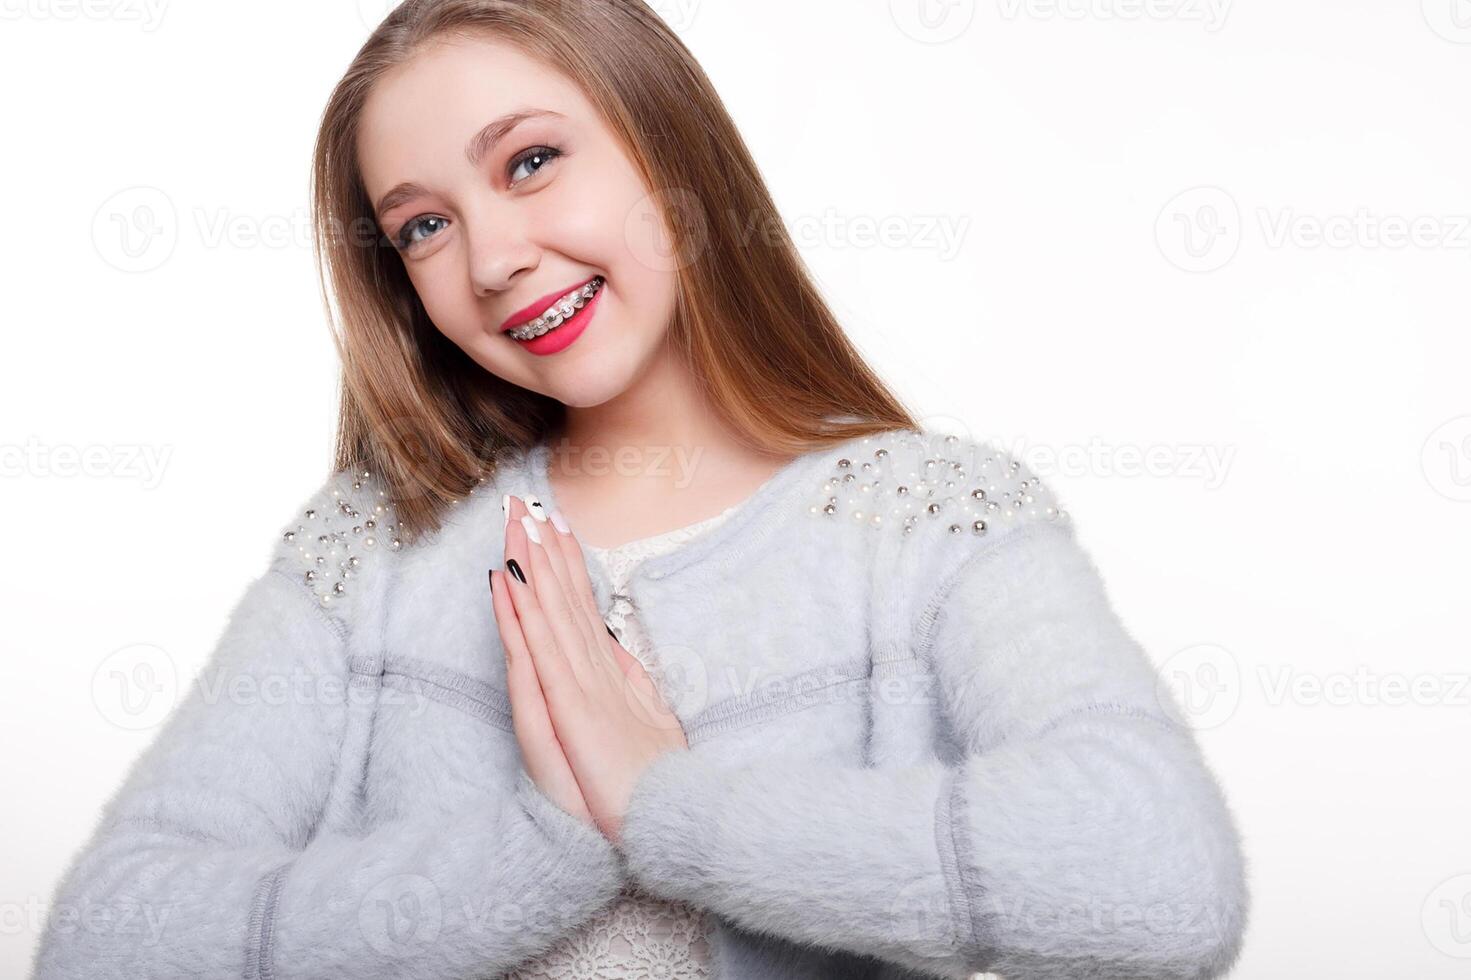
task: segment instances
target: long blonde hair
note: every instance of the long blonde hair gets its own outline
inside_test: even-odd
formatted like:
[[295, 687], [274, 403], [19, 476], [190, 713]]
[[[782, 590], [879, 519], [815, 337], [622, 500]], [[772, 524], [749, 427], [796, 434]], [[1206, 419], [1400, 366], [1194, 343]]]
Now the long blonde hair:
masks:
[[[493, 472], [500, 453], [526, 450], [560, 425], [565, 409], [556, 399], [513, 385], [485, 370], [433, 327], [394, 248], [387, 247], [363, 184], [355, 149], [360, 116], [371, 89], [386, 71], [409, 60], [424, 43], [443, 34], [501, 39], [576, 81], [623, 144], [667, 220], [678, 261], [675, 312], [669, 333], [723, 420], [755, 446], [782, 455], [799, 455], [845, 439], [917, 424], [861, 357], [823, 300], [788, 235], [751, 155], [713, 86], [686, 47], [642, 0], [407, 0], [392, 11], [361, 47], [327, 102], [314, 149], [311, 204], [318, 275], [342, 369], [334, 467], [368, 469], [387, 486], [405, 540], [439, 528], [445, 509]], [[752, 238], [750, 227], [770, 230]]]

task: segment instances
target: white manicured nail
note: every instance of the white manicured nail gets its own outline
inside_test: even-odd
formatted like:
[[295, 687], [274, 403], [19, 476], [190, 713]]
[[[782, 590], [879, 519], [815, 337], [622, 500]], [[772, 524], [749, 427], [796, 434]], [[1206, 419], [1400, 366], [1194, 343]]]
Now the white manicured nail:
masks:
[[528, 505], [530, 515], [538, 522], [546, 522], [547, 520], [543, 506], [534, 494], [527, 494], [525, 498]]
[[559, 510], [553, 510], [550, 515], [550, 520], [560, 533], [566, 534], [570, 533], [570, 529], [563, 516]]
[[503, 531], [508, 525], [509, 521], [510, 499], [510, 494], [508, 493], [503, 495], [501, 506], [503, 511]]
[[535, 543], [540, 544], [541, 538], [533, 520], [527, 515], [523, 515], [520, 520], [530, 540]]

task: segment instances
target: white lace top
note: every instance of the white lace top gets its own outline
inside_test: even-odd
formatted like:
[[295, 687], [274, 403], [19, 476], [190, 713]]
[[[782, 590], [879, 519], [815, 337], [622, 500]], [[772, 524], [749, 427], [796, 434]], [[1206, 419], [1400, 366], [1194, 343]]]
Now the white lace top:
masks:
[[[704, 910], [684, 903], [675, 903], [656, 898], [630, 883], [613, 903], [563, 939], [546, 954], [508, 974], [505, 980], [701, 980], [710, 976]], [[636, 564], [654, 555], [666, 553], [724, 520], [737, 509], [738, 504], [709, 519], [608, 549], [583, 544], [583, 550], [607, 569], [614, 598], [606, 620], [621, 644], [643, 665], [657, 684], [660, 678], [654, 655], [624, 590]]]

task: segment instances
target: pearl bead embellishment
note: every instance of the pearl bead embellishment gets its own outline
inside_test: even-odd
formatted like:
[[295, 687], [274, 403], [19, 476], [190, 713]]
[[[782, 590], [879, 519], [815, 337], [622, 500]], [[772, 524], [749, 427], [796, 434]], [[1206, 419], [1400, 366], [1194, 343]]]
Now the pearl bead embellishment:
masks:
[[986, 443], [911, 429], [865, 437], [836, 456], [809, 513], [874, 528], [895, 527], [906, 536], [928, 521], [945, 528], [951, 537], [981, 537], [996, 529], [1036, 521], [1069, 521], [1053, 493], [1036, 475], [1003, 450]]
[[311, 500], [296, 524], [282, 533], [283, 553], [301, 576], [303, 582], [323, 606], [331, 606], [349, 595], [349, 583], [364, 570], [366, 560], [382, 547], [397, 551], [401, 546], [396, 524], [392, 523], [388, 494], [367, 470], [352, 473], [338, 472]]

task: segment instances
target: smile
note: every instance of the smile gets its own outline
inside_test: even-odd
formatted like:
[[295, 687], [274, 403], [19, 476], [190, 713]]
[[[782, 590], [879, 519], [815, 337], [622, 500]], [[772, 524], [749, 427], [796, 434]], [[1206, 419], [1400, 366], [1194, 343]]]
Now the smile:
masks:
[[560, 327], [565, 321], [569, 320], [597, 294], [604, 282], [602, 276], [595, 276], [591, 281], [557, 299], [540, 315], [505, 332], [514, 339], [523, 341], [534, 339]]

